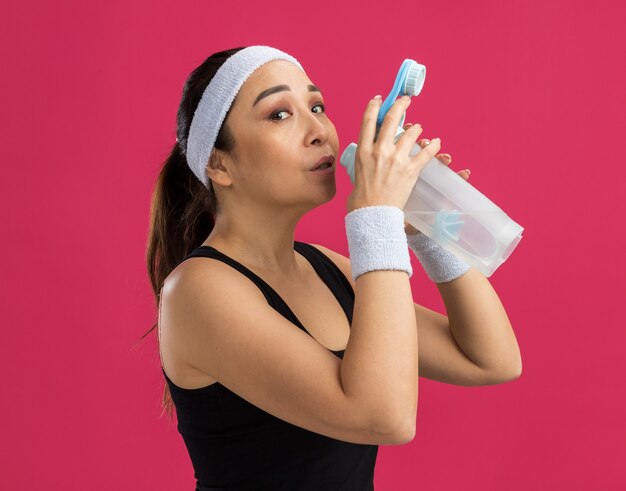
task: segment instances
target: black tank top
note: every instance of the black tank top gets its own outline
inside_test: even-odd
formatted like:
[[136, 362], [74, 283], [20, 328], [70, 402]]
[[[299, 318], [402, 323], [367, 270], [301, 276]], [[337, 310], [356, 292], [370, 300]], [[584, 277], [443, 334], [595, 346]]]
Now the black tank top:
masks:
[[[175, 406], [178, 423], [177, 428], [182, 436], [193, 465], [197, 491], [247, 490], [334, 491], [374, 491], [373, 481], [378, 446], [341, 441], [293, 425], [258, 408], [217, 382], [201, 388], [187, 389], [179, 387], [170, 380], [162, 367]], [[343, 273], [327, 256], [313, 246], [295, 240], [294, 249], [306, 258], [337, 299], [351, 324], [354, 302], [354, 291]], [[266, 282], [240, 263], [210, 246], [199, 246], [182, 260], [194, 257], [207, 257], [225, 262], [245, 275], [258, 286], [271, 306], [296, 326], [309, 334], [286, 303]], [[344, 350], [328, 350], [343, 359]]]

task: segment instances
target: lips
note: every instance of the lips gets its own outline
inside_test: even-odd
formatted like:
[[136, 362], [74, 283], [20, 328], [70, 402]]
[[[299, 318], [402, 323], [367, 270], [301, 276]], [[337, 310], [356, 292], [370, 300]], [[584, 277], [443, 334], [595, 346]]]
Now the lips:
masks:
[[326, 155], [319, 159], [318, 161], [313, 168], [310, 169], [310, 171], [322, 170], [325, 168], [332, 167], [335, 161], [335, 157], [332, 155]]

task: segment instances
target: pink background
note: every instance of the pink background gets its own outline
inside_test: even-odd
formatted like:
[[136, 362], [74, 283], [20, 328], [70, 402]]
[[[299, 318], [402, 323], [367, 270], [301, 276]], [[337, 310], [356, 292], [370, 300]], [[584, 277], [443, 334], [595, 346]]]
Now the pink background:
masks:
[[[1, 368], [3, 376], [1, 485], [3, 489], [150, 490], [194, 489], [193, 470], [175, 423], [159, 417], [163, 383], [154, 332], [142, 344], [136, 341], [155, 321], [156, 311], [144, 260], [150, 198], [156, 176], [174, 140], [175, 117], [185, 77], [214, 51], [243, 45], [266, 44], [294, 54], [326, 95], [327, 111], [340, 133], [340, 150], [356, 139], [365, 103], [377, 93], [387, 95], [402, 60], [411, 57], [428, 67], [423, 93], [413, 100], [405, 122], [421, 122], [425, 138], [442, 137], [442, 151], [453, 155], [452, 169], [472, 169], [471, 182], [527, 230], [515, 252], [490, 278], [509, 315], [522, 350], [524, 375], [513, 383], [484, 387], [459, 387], [421, 379], [417, 435], [408, 445], [380, 447], [375, 482], [377, 491], [412, 489], [445, 490], [626, 489], [624, 346], [626, 337], [620, 305], [624, 303], [624, 181], [621, 144], [624, 122], [624, 2], [608, 1], [299, 2], [117, 2], [6, 2], [0, 15], [2, 62], [2, 198]], [[348, 254], [343, 218], [351, 183], [339, 167], [336, 198], [303, 218], [295, 239], [318, 243]], [[439, 294], [413, 257], [415, 273], [412, 280], [415, 301], [445, 314]]]

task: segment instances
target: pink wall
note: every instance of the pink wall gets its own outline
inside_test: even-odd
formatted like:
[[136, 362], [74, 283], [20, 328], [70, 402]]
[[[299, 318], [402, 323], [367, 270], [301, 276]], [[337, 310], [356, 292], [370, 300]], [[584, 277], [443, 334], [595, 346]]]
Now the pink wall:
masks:
[[[193, 489], [192, 467], [174, 423], [158, 418], [162, 381], [154, 335], [135, 345], [156, 318], [144, 260], [150, 196], [159, 168], [174, 140], [175, 116], [183, 83], [190, 71], [212, 52], [241, 45], [267, 44], [294, 54], [325, 93], [328, 113], [338, 129], [341, 150], [357, 137], [364, 104], [377, 93], [386, 95], [402, 59], [412, 58], [429, 67], [425, 88], [409, 109], [406, 122], [421, 122], [425, 138], [442, 137], [442, 150], [453, 155], [452, 169], [472, 169], [470, 181], [525, 228], [524, 238], [509, 260], [490, 278], [512, 321], [523, 355], [523, 377], [510, 384], [478, 388], [458, 387], [421, 379], [417, 434], [409, 445], [380, 448], [376, 477], [376, 491], [415, 489], [442, 490], [625, 489], [624, 356], [625, 332], [618, 306], [624, 302], [624, 176], [620, 134], [624, 131], [624, 5], [622, 1], [552, 1], [342, 2], [174, 2], [33, 2], [5, 4], [1, 16], [2, 92], [2, 264], [1, 301], [3, 342], [0, 364], [3, 375], [1, 487], [5, 489], [150, 490]], [[351, 183], [340, 167], [336, 199], [302, 219], [296, 239], [322, 243], [347, 255], [343, 218]], [[413, 289], [415, 301], [445, 313], [439, 294], [414, 259]]]

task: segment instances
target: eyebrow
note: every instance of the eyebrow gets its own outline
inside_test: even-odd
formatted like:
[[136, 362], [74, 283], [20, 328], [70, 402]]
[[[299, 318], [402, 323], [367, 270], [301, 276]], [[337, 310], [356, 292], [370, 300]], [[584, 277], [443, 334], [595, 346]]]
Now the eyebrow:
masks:
[[[286, 85], [278, 85], [273, 87], [272, 87], [263, 91], [258, 95], [253, 104], [253, 107], [263, 98], [278, 92], [283, 91], [289, 91], [291, 90], [290, 86]], [[309, 84], [308, 87], [309, 92], [322, 92], [317, 86]]]

